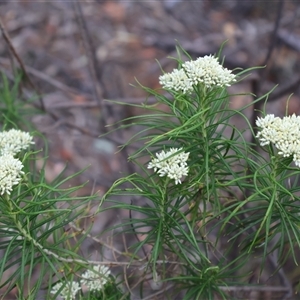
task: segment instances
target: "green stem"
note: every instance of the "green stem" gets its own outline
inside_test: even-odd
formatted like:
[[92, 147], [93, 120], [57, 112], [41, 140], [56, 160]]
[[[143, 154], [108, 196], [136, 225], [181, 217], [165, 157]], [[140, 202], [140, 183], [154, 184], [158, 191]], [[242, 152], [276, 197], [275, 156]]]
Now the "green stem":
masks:
[[7, 195], [4, 197], [7, 203], [9, 211], [9, 215], [12, 220], [21, 234], [26, 240], [30, 242], [37, 248], [42, 252], [57, 259], [58, 261], [71, 263], [78, 262], [76, 263], [86, 264], [86, 261], [80, 259], [64, 258], [47, 249], [46, 249], [31, 236], [24, 228], [22, 224], [18, 219], [18, 212], [14, 211], [14, 206], [12, 205], [12, 201], [9, 196], [10, 195]]
[[160, 209], [162, 221], [166, 220], [165, 219], [166, 209], [166, 201], [168, 198], [168, 190], [169, 178], [167, 177], [165, 181], [163, 186], [162, 197], [162, 201], [160, 205]]

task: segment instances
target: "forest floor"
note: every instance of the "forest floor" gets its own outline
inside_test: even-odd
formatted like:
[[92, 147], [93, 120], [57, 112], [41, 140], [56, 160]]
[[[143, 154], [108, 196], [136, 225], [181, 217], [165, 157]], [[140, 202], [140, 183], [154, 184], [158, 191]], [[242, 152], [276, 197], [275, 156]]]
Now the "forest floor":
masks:
[[[230, 94], [240, 94], [231, 98], [231, 108], [237, 109], [251, 102], [252, 96], [242, 94], [253, 93], [259, 96], [279, 84], [269, 100], [266, 111], [282, 116], [286, 111], [286, 102], [290, 95], [288, 114], [300, 114], [300, 4], [294, 1], [286, 1], [279, 11], [281, 1], [170, 1], [83, 1], [79, 3], [70, 1], [0, 1], [0, 16], [2, 31], [6, 32], [17, 54], [22, 61], [35, 88], [28, 84], [24, 86], [23, 93], [28, 100], [40, 94], [44, 107], [31, 120], [49, 142], [49, 157], [46, 176], [50, 182], [63, 170], [67, 162], [66, 176], [89, 166], [88, 170], [73, 180], [75, 184], [87, 183], [80, 193], [85, 196], [97, 190], [102, 196], [120, 176], [134, 171], [125, 156], [133, 150], [129, 147], [126, 153], [118, 152], [118, 147], [128, 141], [139, 128], [133, 128], [105, 135], [111, 127], [104, 127], [129, 117], [143, 114], [143, 110], [139, 108], [114, 104], [105, 100], [137, 104], [143, 103], [147, 96], [143, 90], [132, 85], [138, 86], [137, 81], [143, 85], [155, 89], [160, 87], [158, 80], [162, 67], [166, 72], [175, 67], [174, 61], [166, 57], [177, 55], [175, 47], [179, 44], [194, 57], [217, 53], [222, 43], [226, 41], [222, 53], [225, 58], [225, 67], [232, 69], [267, 65], [264, 69], [253, 70], [248, 78], [230, 88]], [[2, 34], [0, 46], [0, 69], [13, 83], [14, 79], [12, 66], [21, 67], [15, 59], [7, 41]], [[113, 212], [95, 220], [92, 233], [101, 232], [115, 221]], [[95, 245], [91, 241], [84, 245], [90, 253]], [[245, 124], [237, 118], [235, 126], [242, 130]], [[292, 282], [299, 280], [299, 272], [293, 272]], [[250, 120], [253, 113], [251, 107], [245, 112]], [[118, 212], [119, 219], [128, 217]], [[269, 294], [262, 299], [273, 299]], [[268, 282], [267, 276], [261, 282]]]

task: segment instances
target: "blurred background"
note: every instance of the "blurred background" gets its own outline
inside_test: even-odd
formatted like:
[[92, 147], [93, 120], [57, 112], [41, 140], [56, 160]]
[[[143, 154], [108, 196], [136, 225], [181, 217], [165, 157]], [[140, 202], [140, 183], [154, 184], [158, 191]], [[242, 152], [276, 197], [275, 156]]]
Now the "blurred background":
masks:
[[[123, 119], [144, 113], [141, 109], [111, 104], [108, 100], [139, 104], [143, 103], [147, 95], [141, 89], [131, 86], [136, 84], [136, 78], [142, 85], [155, 89], [160, 87], [158, 80], [161, 70], [170, 71], [177, 65], [167, 56], [177, 56], [175, 47], [179, 44], [194, 57], [217, 53], [224, 42], [222, 54], [225, 58], [225, 66], [230, 69], [266, 66], [261, 69], [253, 70], [246, 79], [230, 88], [230, 94], [240, 94], [231, 98], [231, 108], [237, 109], [251, 102], [254, 98], [242, 94], [251, 93], [260, 96], [278, 85], [270, 97], [266, 112], [280, 115], [300, 113], [300, 4], [298, 0], [264, 1], [247, 0], [195, 1], [183, 0], [121, 1], [31, 1], [0, 1], [1, 38], [0, 47], [0, 69], [13, 83], [16, 79], [13, 69], [26, 70], [27, 76], [21, 92], [23, 101], [33, 102], [41, 110], [32, 119], [37, 128], [49, 140], [49, 159], [47, 167], [47, 177], [50, 181], [61, 172], [67, 162], [67, 175], [89, 166], [88, 170], [77, 178], [74, 185], [89, 181], [80, 193], [89, 194], [98, 190], [102, 194], [121, 176], [136, 171], [127, 160], [130, 147], [125, 151], [118, 152], [118, 147], [126, 142], [139, 128], [133, 128], [102, 136], [116, 126], [106, 127]], [[97, 234], [110, 225], [113, 218], [108, 214], [94, 221], [93, 233]], [[258, 106], [247, 109], [246, 114], [250, 120], [257, 116], [255, 109], [263, 109]], [[289, 278], [294, 285], [298, 285], [298, 270], [293, 269]], [[93, 242], [85, 244], [90, 253], [93, 249]], [[244, 125], [238, 118], [235, 125], [241, 129]], [[252, 299], [274, 299], [268, 296]], [[122, 218], [122, 212], [118, 212], [118, 218]]]

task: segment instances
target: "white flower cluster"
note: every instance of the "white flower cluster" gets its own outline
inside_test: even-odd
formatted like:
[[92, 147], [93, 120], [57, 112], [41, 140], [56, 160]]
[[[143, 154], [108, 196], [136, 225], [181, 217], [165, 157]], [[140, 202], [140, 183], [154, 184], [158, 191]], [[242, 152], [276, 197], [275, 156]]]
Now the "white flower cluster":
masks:
[[148, 165], [148, 170], [153, 168], [156, 173], [157, 169], [160, 177], [167, 175], [170, 179], [174, 179], [176, 186], [179, 182], [181, 185], [181, 178], [188, 175], [189, 169], [186, 162], [190, 154], [185, 152], [177, 153], [182, 150], [182, 148], [176, 149], [178, 148], [171, 148], [169, 152], [161, 151], [160, 153], [156, 153], [157, 158], [153, 158], [151, 162]]
[[182, 69], [176, 69], [172, 71], [174, 72], [164, 74], [159, 77], [159, 82], [164, 88], [176, 91], [180, 91], [185, 94], [193, 92], [193, 85], [203, 84], [207, 89], [217, 86], [221, 87], [228, 86], [233, 82], [236, 81], [235, 76], [231, 71], [221, 65], [216, 58], [211, 55], [207, 56], [201, 57], [194, 61], [188, 61], [182, 64]]
[[[101, 291], [105, 285], [108, 281], [108, 278], [111, 273], [108, 267], [100, 265], [96, 266], [93, 266], [93, 271], [89, 270], [82, 274], [82, 278], [80, 281], [81, 284], [85, 286], [91, 291]], [[67, 282], [59, 293], [60, 296], [65, 300], [75, 299], [77, 293], [82, 289], [79, 283], [75, 281], [70, 281], [72, 282]], [[64, 284], [60, 282], [52, 287], [51, 294], [56, 294]]]
[[22, 170], [23, 166], [22, 162], [18, 159], [13, 157], [21, 151], [27, 149], [30, 145], [34, 143], [32, 138], [29, 133], [14, 129], [10, 130], [5, 132], [0, 132], [0, 195], [3, 195], [5, 193], [10, 194], [13, 186], [19, 184], [21, 179], [21, 175], [25, 173]]
[[286, 157], [293, 156], [293, 161], [295, 162], [296, 166], [300, 167], [300, 116], [296, 116], [294, 113], [292, 116], [287, 116], [282, 118], [276, 117], [272, 114], [269, 114], [262, 118], [257, 118], [256, 124], [260, 129], [256, 137], [259, 139], [261, 146], [268, 145], [272, 142], [278, 150], [278, 154]]
[[103, 289], [104, 285], [108, 282], [108, 277], [111, 273], [108, 267], [101, 265], [98, 266], [94, 266], [93, 269], [95, 271], [88, 270], [83, 274], [82, 275], [81, 284], [87, 286], [90, 291], [97, 290], [99, 291]]
[[165, 73], [165, 74], [160, 76], [159, 79], [160, 84], [166, 89], [173, 90], [177, 92], [181, 92], [184, 94], [190, 93], [194, 90], [193, 89], [192, 83], [186, 74], [183, 69], [174, 69], [173, 72], [169, 73]]
[[28, 132], [24, 132], [19, 130], [14, 129], [10, 129], [12, 130], [1, 132], [0, 135], [0, 155], [10, 154], [13, 156], [26, 149], [31, 145], [29, 144], [34, 144], [33, 139]]
[[[59, 294], [62, 298], [66, 300], [75, 299], [78, 291], [82, 289], [81, 288], [78, 282], [74, 281], [70, 281], [72, 282], [67, 282], [60, 292], [59, 293]], [[60, 282], [53, 286], [53, 287], [51, 291], [52, 294], [57, 294], [57, 293], [61, 288], [63, 285], [64, 284]]]
[[22, 162], [18, 159], [17, 159], [10, 155], [2, 155], [4, 156], [0, 156], [0, 194], [2, 195], [5, 193], [10, 194], [11, 191], [13, 186], [19, 184], [21, 177], [19, 177], [25, 173], [22, 170], [23, 166]]

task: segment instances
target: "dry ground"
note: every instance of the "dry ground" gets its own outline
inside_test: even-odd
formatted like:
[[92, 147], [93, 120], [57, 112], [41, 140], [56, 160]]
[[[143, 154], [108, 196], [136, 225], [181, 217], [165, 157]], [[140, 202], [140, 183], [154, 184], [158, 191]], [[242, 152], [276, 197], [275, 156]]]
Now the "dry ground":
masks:
[[[144, 85], [153, 88], [159, 87], [158, 77], [161, 73], [157, 60], [165, 70], [170, 70], [175, 66], [166, 56], [176, 56], [175, 48], [177, 41], [195, 57], [217, 52], [222, 42], [227, 41], [222, 52], [226, 57], [226, 67], [233, 69], [239, 67], [245, 68], [267, 64], [265, 70], [253, 71], [249, 78], [231, 88], [230, 93], [244, 93], [251, 92], [260, 95], [279, 83], [267, 111], [281, 115], [285, 113], [286, 100], [290, 94], [294, 93], [290, 100], [289, 113], [300, 113], [299, 85], [300, 81], [300, 6], [296, 1], [174, 1], [79, 1], [23, 1], [0, 1], [0, 17], [3, 28], [9, 36], [14, 49], [24, 64], [35, 89], [28, 84], [22, 89], [28, 99], [37, 93], [42, 95], [45, 113], [36, 115], [32, 120], [36, 126], [47, 138], [50, 144], [50, 156], [46, 174], [49, 180], [56, 176], [68, 161], [68, 175], [89, 165], [89, 169], [77, 179], [76, 184], [89, 181], [81, 193], [89, 194], [93, 191], [105, 192], [121, 174], [130, 174], [133, 170], [126, 160], [126, 154], [116, 153], [119, 145], [127, 141], [138, 128], [98, 138], [108, 130], [103, 126], [143, 112], [137, 109], [119, 107], [104, 100], [108, 99], [131, 103], [142, 103], [146, 96], [143, 91], [128, 84], [135, 83], [135, 77]], [[0, 68], [13, 82], [12, 61], [13, 54], [3, 35], [0, 44]], [[96, 220], [93, 230], [94, 235], [100, 232], [116, 218], [108, 214]], [[232, 97], [232, 108], [238, 108], [251, 101], [251, 96]], [[89, 253], [94, 251], [95, 241], [88, 241], [84, 246]], [[260, 297], [253, 294], [253, 299], [273, 299], [271, 294]], [[290, 270], [294, 275], [290, 277], [293, 282], [298, 280], [294, 270]], [[243, 124], [237, 119], [236, 126], [242, 129]], [[247, 113], [250, 119], [253, 112], [251, 108]], [[14, 66], [21, 67], [14, 58]], [[118, 218], [122, 219], [122, 212], [118, 212]], [[276, 20], [280, 23], [276, 29]]]

